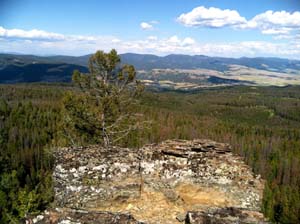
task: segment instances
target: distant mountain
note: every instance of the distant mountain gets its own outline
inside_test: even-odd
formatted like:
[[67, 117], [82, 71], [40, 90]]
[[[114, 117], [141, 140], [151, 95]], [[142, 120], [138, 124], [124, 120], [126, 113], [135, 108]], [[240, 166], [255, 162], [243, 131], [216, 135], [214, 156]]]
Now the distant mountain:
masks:
[[[249, 58], [245, 57], [239, 58], [210, 57], [202, 55], [195, 55], [195, 56], [175, 54], [168, 55], [163, 57], [149, 54], [141, 54], [128, 53], [120, 55], [122, 63], [134, 65], [138, 71], [138, 78], [145, 80], [150, 85], [155, 85], [155, 87], [172, 86], [172, 88], [190, 88], [192, 83], [193, 88], [197, 88], [202, 85], [208, 86], [223, 85], [253, 84], [260, 85], [267, 85], [270, 77], [273, 77], [272, 84], [278, 85], [295, 84], [299, 83], [298, 77], [300, 77], [300, 61], [277, 58], [265, 58], [261, 57], [255, 58]], [[78, 56], [43, 56], [12, 54], [0, 54], [0, 83], [33, 82], [69, 82], [74, 69], [84, 72], [88, 71], [87, 66], [90, 55]], [[264, 81], [259, 81], [262, 76], [264, 77]], [[297, 76], [297, 79], [293, 78]]]
[[283, 71], [286, 69], [300, 69], [300, 60], [293, 60], [277, 58], [265, 58], [261, 57], [255, 58], [246, 58], [248, 57], [236, 58], [210, 57], [201, 55], [196, 55], [192, 56], [188, 55], [179, 55], [173, 54], [162, 57], [150, 55], [127, 53], [127, 54], [121, 54], [122, 62], [134, 65], [137, 69], [144, 70], [149, 70], [157, 68], [166, 69], [168, 68], [173, 69], [210, 69], [220, 71], [224, 71], [228, 69], [228, 66], [233, 64], [238, 65], [250, 67], [258, 69], [269, 70]]
[[[293, 60], [277, 58], [263, 58], [265, 57], [250, 58], [246, 57], [238, 58], [210, 57], [202, 55], [196, 55], [192, 56], [188, 55], [173, 54], [162, 57], [149, 54], [141, 54], [128, 53], [120, 55], [123, 63], [132, 64], [139, 70], [149, 70], [158, 68], [163, 69], [171, 68], [172, 69], [211, 69], [220, 71], [224, 71], [228, 69], [228, 65], [232, 65], [232, 64], [250, 67], [258, 69], [283, 71], [286, 69], [291, 69], [296, 70], [300, 69], [300, 60]], [[0, 54], [0, 69], [9, 64], [16, 64], [18, 65], [34, 63], [63, 63], [83, 66], [87, 66], [90, 55], [78, 56], [48, 56], [46, 57], [30, 55], [8, 54]]]
[[6, 66], [11, 64], [21, 66], [29, 64], [33, 64], [42, 63], [46, 64], [61, 63], [69, 64], [78, 65], [86, 67], [90, 55], [80, 56], [79, 57], [73, 56], [60, 56], [62, 55], [54, 56], [39, 56], [31, 55], [11, 54], [0, 54], [0, 69]]
[[6, 66], [2, 69], [0, 69], [0, 83], [6, 83], [29, 82], [70, 82], [72, 73], [76, 69], [82, 72], [87, 72], [87, 68], [82, 66], [62, 63], [47, 63], [49, 64], [41, 63], [35, 64], [27, 64], [22, 66], [11, 64]]

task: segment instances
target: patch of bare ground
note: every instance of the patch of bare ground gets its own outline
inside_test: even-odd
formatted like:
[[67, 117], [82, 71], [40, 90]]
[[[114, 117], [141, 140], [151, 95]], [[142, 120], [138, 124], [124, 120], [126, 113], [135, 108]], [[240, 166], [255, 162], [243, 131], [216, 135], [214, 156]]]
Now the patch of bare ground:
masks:
[[[152, 224], [161, 223], [165, 224], [182, 222], [189, 223], [257, 223], [256, 214], [263, 216], [260, 212], [262, 194], [264, 187], [264, 182], [259, 176], [255, 176], [247, 165], [237, 156], [232, 153], [228, 144], [220, 143], [209, 140], [200, 140], [191, 141], [181, 140], [171, 140], [158, 144], [147, 145], [140, 149], [131, 149], [114, 147], [109, 149], [96, 146], [92, 146], [84, 148], [64, 148], [56, 151], [56, 166], [53, 174], [55, 187], [55, 207], [53, 211], [57, 216], [58, 220], [74, 223], [94, 223], [109, 224], [147, 223]], [[37, 224], [48, 224], [50, 216], [46, 212], [40, 216], [41, 221]], [[86, 222], [87, 218], [90, 222]]]
[[181, 183], [172, 190], [168, 189], [164, 191], [158, 191], [148, 188], [143, 189], [139, 198], [127, 200], [123, 202], [119, 201], [110, 206], [99, 206], [96, 210], [100, 211], [104, 211], [104, 210], [112, 212], [128, 213], [132, 214], [135, 219], [148, 223], [174, 223], [179, 222], [177, 218], [182, 215], [184, 215], [187, 211], [196, 210], [201, 210], [205, 211], [207, 208], [216, 207], [228, 207], [235, 206], [239, 203], [228, 195], [220, 190], [210, 187], [200, 187], [191, 183]]

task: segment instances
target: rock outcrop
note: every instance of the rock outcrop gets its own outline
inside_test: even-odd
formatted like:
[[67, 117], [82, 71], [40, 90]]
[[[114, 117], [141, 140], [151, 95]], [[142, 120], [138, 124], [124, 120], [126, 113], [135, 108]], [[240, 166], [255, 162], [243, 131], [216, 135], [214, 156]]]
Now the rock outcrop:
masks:
[[[260, 210], [264, 182], [259, 176], [255, 176], [241, 158], [232, 153], [229, 145], [207, 140], [195, 140], [191, 141], [174, 140], [156, 144], [147, 145], [140, 149], [131, 149], [114, 147], [107, 149], [97, 146], [73, 148], [63, 148], [56, 151], [56, 166], [53, 174], [55, 185], [55, 209], [49, 210], [35, 219], [35, 223], [184, 223], [264, 223], [265, 220]], [[55, 217], [55, 221], [51, 222], [51, 218]]]

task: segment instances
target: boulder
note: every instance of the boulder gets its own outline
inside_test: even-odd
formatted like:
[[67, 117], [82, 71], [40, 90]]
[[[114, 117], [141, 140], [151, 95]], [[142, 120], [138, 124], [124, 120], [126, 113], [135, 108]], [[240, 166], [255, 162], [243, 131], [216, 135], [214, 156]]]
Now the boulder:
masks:
[[[69, 148], [62, 148], [55, 151], [56, 163], [54, 171], [55, 200], [54, 207], [61, 210], [71, 209], [73, 214], [78, 214], [73, 211], [81, 211], [82, 217], [87, 221], [87, 216], [94, 217], [105, 214], [109, 217], [121, 216], [131, 220], [138, 220], [145, 223], [223, 223], [231, 223], [239, 223], [247, 223], [252, 220], [265, 220], [260, 212], [264, 183], [260, 176], [256, 176], [240, 157], [232, 153], [230, 145], [209, 140], [170, 140], [157, 144], [150, 144], [138, 149], [132, 149], [115, 147], [107, 148], [96, 146]], [[97, 223], [84, 221], [78, 221], [78, 223]], [[249, 214], [255, 214], [252, 218]], [[136, 223], [131, 221], [127, 223]]]

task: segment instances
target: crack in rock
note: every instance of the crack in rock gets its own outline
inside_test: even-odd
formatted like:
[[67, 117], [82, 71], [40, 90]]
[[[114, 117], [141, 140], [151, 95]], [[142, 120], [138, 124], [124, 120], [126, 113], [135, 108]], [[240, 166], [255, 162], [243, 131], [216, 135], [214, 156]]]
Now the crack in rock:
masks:
[[[189, 141], [183, 140], [170, 140], [157, 144], [151, 144], [138, 149], [112, 147], [108, 149], [98, 146], [71, 148], [63, 148], [55, 150], [56, 164], [53, 175], [55, 190], [55, 207], [32, 219], [27, 219], [33, 223], [181, 223], [248, 223], [259, 222], [264, 223], [265, 219], [260, 212], [264, 183], [260, 176], [255, 176], [250, 169], [239, 156], [233, 154], [229, 145], [208, 140], [198, 140]], [[52, 222], [48, 220], [57, 220]]]

